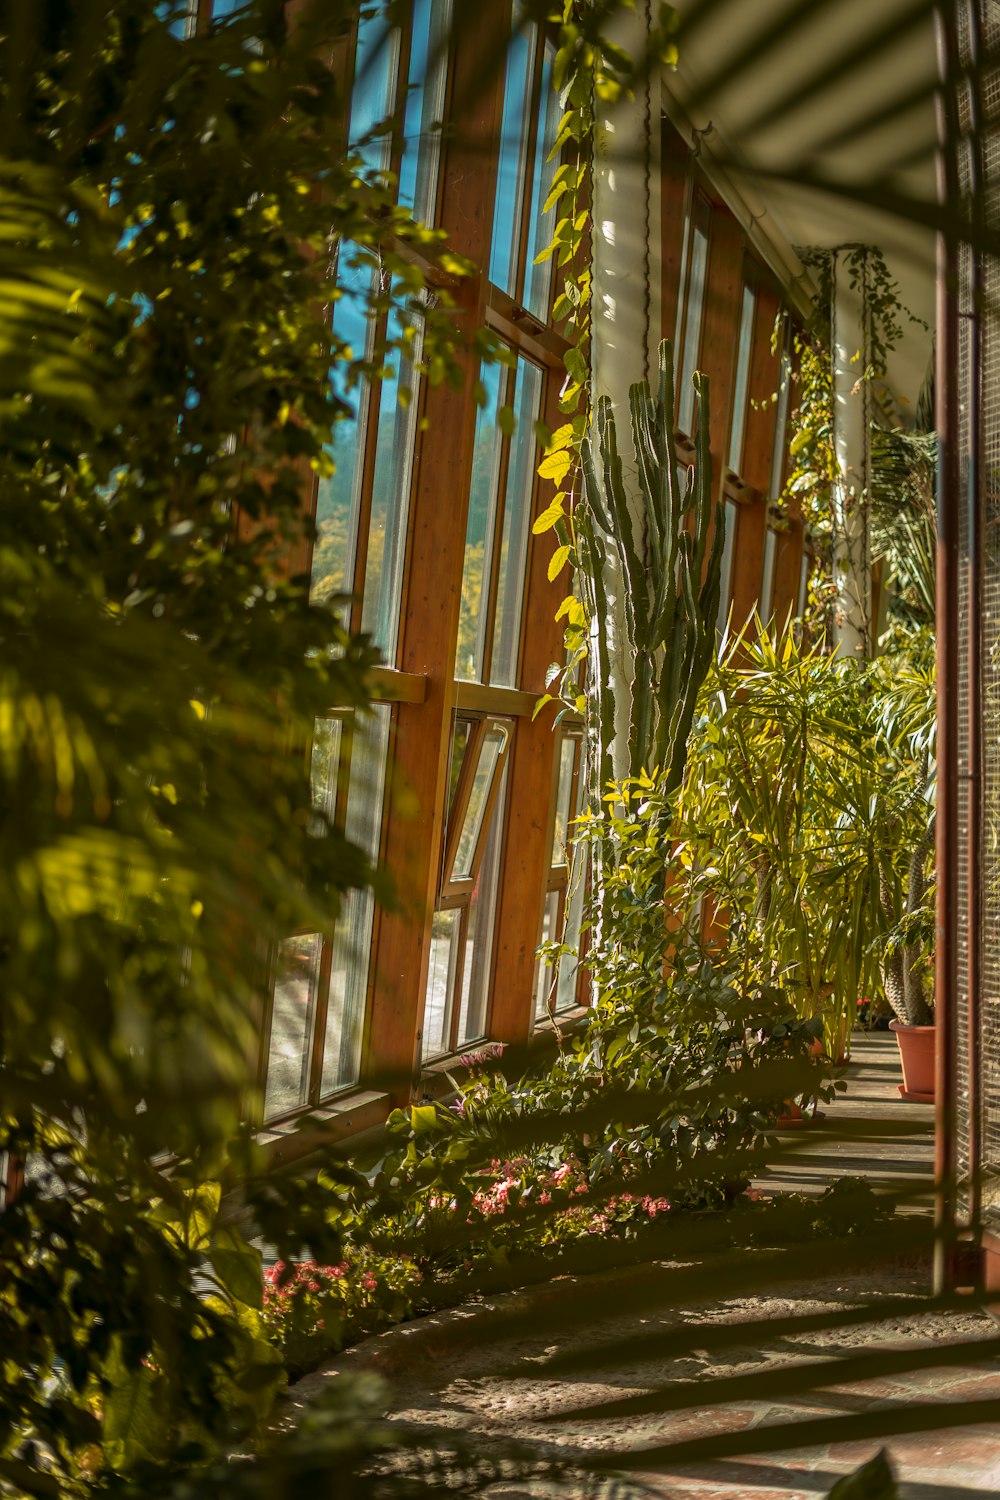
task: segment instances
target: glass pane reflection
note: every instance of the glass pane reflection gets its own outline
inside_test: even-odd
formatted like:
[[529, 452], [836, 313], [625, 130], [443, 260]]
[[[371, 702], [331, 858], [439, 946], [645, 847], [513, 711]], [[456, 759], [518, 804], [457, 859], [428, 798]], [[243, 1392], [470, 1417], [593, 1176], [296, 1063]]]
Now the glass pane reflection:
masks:
[[410, 209], [416, 218], [426, 223], [433, 223], [435, 216], [441, 132], [433, 127], [443, 120], [447, 77], [448, 41], [452, 8], [451, 0], [413, 0], [408, 86], [404, 117], [402, 156], [399, 171], [399, 202]]
[[323, 939], [317, 934], [306, 934], [287, 939], [278, 948], [265, 1094], [264, 1114], [267, 1119], [301, 1106], [308, 1098], [308, 1075]]
[[480, 681], [484, 652], [488, 591], [493, 545], [493, 525], [496, 512], [502, 437], [497, 420], [498, 409], [503, 403], [506, 372], [499, 365], [483, 367], [481, 376], [486, 392], [486, 401], [477, 414], [466, 538], [455, 676], [461, 680]]
[[520, 244], [523, 197], [527, 174], [527, 155], [529, 120], [528, 104], [535, 59], [536, 28], [529, 26], [514, 32], [508, 49], [500, 141], [500, 148], [489, 272], [489, 280], [511, 296], [515, 295]]
[[519, 358], [513, 403], [517, 424], [510, 443], [497, 589], [490, 681], [494, 686], [515, 686], [521, 630], [521, 619], [531, 507], [535, 476], [537, 441], [534, 426], [540, 411], [543, 372], [536, 366]]
[[[375, 899], [371, 889], [354, 889], [344, 894], [332, 945], [320, 1093], [325, 1095], [356, 1082], [359, 1070], [369, 975]], [[346, 837], [363, 850], [371, 863], [378, 861], [391, 713], [388, 706], [378, 706], [371, 717], [359, 720], [354, 730], [345, 829]]]
[[487, 1007], [492, 969], [493, 948], [501, 854], [506, 774], [493, 811], [486, 847], [470, 903], [457, 1041], [459, 1047], [485, 1036]]
[[507, 741], [507, 730], [491, 728], [484, 734], [461, 832], [450, 876], [453, 881], [466, 880], [470, 878], [496, 768]]
[[335, 473], [318, 481], [315, 538], [312, 561], [311, 596], [314, 602], [323, 602], [338, 594], [350, 594], [353, 584], [365, 436], [365, 386], [349, 386], [347, 375], [347, 359], [368, 357], [374, 328], [366, 313], [366, 298], [371, 286], [372, 271], [368, 264], [350, 264], [358, 253], [353, 245], [341, 245], [337, 280], [341, 294], [333, 309], [333, 331], [351, 353], [333, 364], [330, 375], [333, 391], [343, 404], [346, 414], [334, 424], [331, 441], [324, 450], [334, 464]]
[[[362, 630], [370, 634], [391, 665], [395, 661], [417, 413], [414, 366], [420, 355], [420, 338], [416, 338], [405, 357], [397, 352], [392, 355], [391, 370], [381, 381], [376, 449], [367, 543], [362, 618]], [[387, 332], [389, 339], [401, 339], [404, 326], [395, 308], [389, 314]], [[400, 399], [401, 389], [411, 392], [405, 404]]]
[[737, 473], [741, 473], [743, 441], [745, 426], [755, 302], [753, 288], [744, 285], [737, 362], [735, 378], [728, 463], [729, 468]]
[[679, 391], [678, 424], [682, 431], [693, 437], [695, 401], [692, 377], [697, 368], [699, 356], [708, 244], [707, 231], [697, 221], [693, 228], [690, 277], [687, 295], [686, 322], [681, 367], [678, 383]]
[[434, 913], [432, 927], [430, 959], [422, 1031], [422, 1054], [425, 1058], [441, 1054], [449, 1049], [451, 1008], [455, 985], [459, 953], [459, 939], [462, 914], [458, 909]]

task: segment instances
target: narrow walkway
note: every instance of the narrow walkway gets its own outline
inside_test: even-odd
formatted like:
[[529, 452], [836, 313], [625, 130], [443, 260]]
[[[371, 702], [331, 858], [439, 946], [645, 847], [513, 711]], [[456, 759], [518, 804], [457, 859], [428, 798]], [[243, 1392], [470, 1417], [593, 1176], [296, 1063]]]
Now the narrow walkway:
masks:
[[901, 1076], [898, 1049], [894, 1035], [888, 1032], [854, 1033], [850, 1061], [844, 1073], [848, 1091], [822, 1107], [822, 1117], [784, 1135], [788, 1150], [777, 1157], [770, 1172], [756, 1186], [767, 1191], [819, 1194], [836, 1179], [852, 1174], [867, 1179], [877, 1190], [908, 1195], [899, 1205], [900, 1212], [929, 1212], [931, 1208], [934, 1138], [934, 1105], [903, 1102], [898, 1095]]
[[[818, 1265], [819, 1242], [803, 1245], [797, 1280], [746, 1295], [735, 1273], [753, 1258], [719, 1257], [714, 1300], [692, 1307], [682, 1295], [683, 1267], [651, 1265], [649, 1299], [639, 1308], [626, 1294], [630, 1272], [561, 1280], [534, 1294], [513, 1294], [399, 1327], [349, 1351], [292, 1391], [292, 1406], [308, 1402], [340, 1371], [382, 1370], [392, 1383], [391, 1419], [405, 1428], [465, 1433], [485, 1455], [495, 1438], [515, 1439], [540, 1458], [585, 1459], [599, 1454], [658, 1500], [820, 1500], [842, 1478], [886, 1448], [897, 1478], [899, 1500], [966, 1500], [1000, 1494], [1000, 1329], [976, 1308], [913, 1314], [913, 1300], [929, 1294], [929, 1268], [915, 1259], [906, 1264], [907, 1236], [900, 1237], [904, 1263], [833, 1272]], [[897, 1048], [891, 1035], [858, 1036], [845, 1094], [827, 1109], [823, 1121], [783, 1136], [783, 1156], [761, 1187], [817, 1194], [844, 1174], [865, 1176], [885, 1189], [912, 1193], [907, 1209], [925, 1212], [929, 1199], [933, 1133], [932, 1108], [899, 1101]], [[814, 1425], [808, 1446], [753, 1452], [769, 1427], [850, 1419], [847, 1439]], [[976, 1402], [976, 1426], [934, 1429], [933, 1407]], [[516, 1482], [483, 1485], [488, 1500], [519, 1500], [563, 1492]], [[843, 1324], [844, 1310], [876, 1298], [879, 1323]], [[710, 1458], [662, 1451], [669, 1445], [709, 1438]], [[902, 1436], [878, 1435], [882, 1417], [918, 1428]], [[811, 1388], [808, 1371], [819, 1362], [836, 1367]], [[572, 1500], [595, 1494], [583, 1474]], [[582, 1309], [571, 1325], [562, 1310], [569, 1303]], [[812, 1319], [801, 1332], [788, 1325], [804, 1316]], [[726, 1401], [722, 1382], [735, 1387]]]

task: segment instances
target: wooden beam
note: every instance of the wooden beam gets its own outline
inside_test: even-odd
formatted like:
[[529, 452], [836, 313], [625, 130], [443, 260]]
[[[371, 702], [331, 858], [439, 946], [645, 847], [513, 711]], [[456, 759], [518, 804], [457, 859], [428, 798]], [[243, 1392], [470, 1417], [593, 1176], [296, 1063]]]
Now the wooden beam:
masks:
[[709, 379], [709, 424], [715, 494], [721, 495], [725, 474], [743, 290], [744, 235], [741, 226], [727, 209], [715, 206], [711, 218], [700, 347], [698, 367]]
[[674, 340], [679, 300], [681, 295], [680, 278], [686, 215], [690, 189], [689, 154], [686, 144], [665, 115], [661, 123], [661, 337]]

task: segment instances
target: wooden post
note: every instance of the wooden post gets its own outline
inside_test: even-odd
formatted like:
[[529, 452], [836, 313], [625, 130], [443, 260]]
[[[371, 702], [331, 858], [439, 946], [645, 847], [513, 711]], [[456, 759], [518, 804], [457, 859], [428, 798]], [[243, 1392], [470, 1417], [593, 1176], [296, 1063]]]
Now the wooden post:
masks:
[[[383, 858], [396, 884], [400, 906], [380, 916], [362, 1076], [370, 1085], [387, 1081], [394, 1101], [406, 1101], [416, 1060], [428, 968], [431, 924], [438, 881], [452, 717], [455, 698], [454, 670], [464, 558], [466, 521], [472, 471], [476, 408], [472, 392], [479, 372], [474, 357], [466, 357], [466, 381], [459, 391], [445, 385], [424, 389], [420, 412], [429, 435], [419, 444], [412, 497], [410, 551], [399, 660], [401, 670], [427, 677], [426, 700], [399, 705]], [[503, 93], [503, 69], [483, 69], [483, 38], [460, 12], [456, 17], [452, 93], [464, 106], [463, 118], [445, 147], [441, 220], [452, 249], [484, 268], [489, 258]], [[459, 327], [468, 335], [486, 320], [486, 280], [483, 272], [463, 285]], [[487, 19], [496, 32], [494, 56], [502, 56], [507, 44], [506, 16], [493, 7]]]

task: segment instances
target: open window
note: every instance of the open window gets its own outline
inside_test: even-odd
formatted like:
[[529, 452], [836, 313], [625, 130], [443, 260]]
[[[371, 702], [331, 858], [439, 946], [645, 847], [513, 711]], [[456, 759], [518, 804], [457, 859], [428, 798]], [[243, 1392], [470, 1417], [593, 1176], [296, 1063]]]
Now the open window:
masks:
[[433, 921], [431, 951], [422, 1030], [423, 1057], [445, 1055], [485, 1035], [486, 1029], [500, 863], [507, 766], [513, 735], [513, 720], [495, 716], [476, 719], [461, 716], [456, 719], [451, 746], [451, 794], [439, 891]]
[[[582, 731], [575, 728], [562, 730], [555, 770], [555, 785], [550, 828], [550, 858], [542, 916], [541, 942], [563, 942], [570, 947], [579, 947], [588, 870], [585, 848], [572, 848], [572, 823], [582, 810], [586, 792], [582, 761]], [[551, 1012], [565, 1011], [578, 1003], [579, 962], [564, 954], [556, 970], [540, 958], [536, 966], [534, 992], [534, 1013], [536, 1021], [543, 1020]]]

